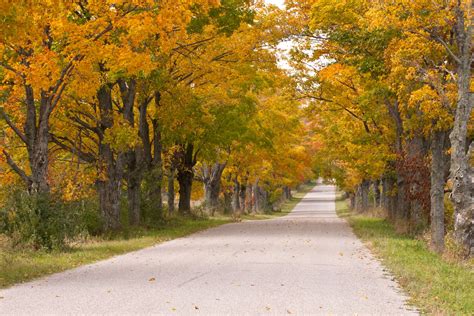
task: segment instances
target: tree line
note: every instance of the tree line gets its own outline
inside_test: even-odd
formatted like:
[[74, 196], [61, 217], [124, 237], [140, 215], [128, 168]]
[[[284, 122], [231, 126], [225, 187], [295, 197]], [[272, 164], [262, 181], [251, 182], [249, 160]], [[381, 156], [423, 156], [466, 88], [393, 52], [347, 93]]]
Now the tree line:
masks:
[[278, 65], [274, 50], [284, 32], [274, 21], [281, 12], [275, 7], [248, 0], [195, 0], [163, 1], [79, 0], [63, 1], [2, 2], [0, 9], [0, 65], [1, 91], [0, 124], [1, 172], [0, 197], [3, 205], [4, 231], [20, 230], [17, 221], [25, 221], [20, 212], [26, 206], [18, 200], [11, 202], [11, 193], [18, 190], [33, 201], [27, 206], [39, 223], [56, 220], [57, 215], [45, 210], [59, 201], [76, 203], [96, 201], [102, 232], [122, 230], [124, 214], [128, 214], [127, 226], [154, 223], [175, 212], [175, 197], [178, 192], [177, 214], [190, 215], [193, 201], [201, 198], [196, 183], [202, 183], [205, 213], [212, 215], [217, 211], [228, 210], [235, 213], [268, 211], [283, 197], [290, 197], [290, 188], [310, 178], [310, 145], [304, 139], [306, 129], [298, 100], [294, 97], [295, 83]]
[[442, 253], [445, 246], [445, 236], [451, 234], [469, 256], [474, 250], [473, 155], [474, 142], [473, 107], [473, 51], [474, 5], [473, 1], [372, 1], [368, 0], [344, 1], [298, 1], [290, 4], [292, 15], [291, 20], [301, 31], [294, 33], [295, 48], [292, 53], [292, 63], [299, 83], [297, 89], [308, 104], [307, 112], [313, 127], [315, 144], [320, 147], [315, 156], [315, 169], [327, 176], [334, 177], [350, 195], [353, 208], [363, 213], [373, 206], [386, 208], [390, 219], [414, 232], [430, 227], [432, 249]]

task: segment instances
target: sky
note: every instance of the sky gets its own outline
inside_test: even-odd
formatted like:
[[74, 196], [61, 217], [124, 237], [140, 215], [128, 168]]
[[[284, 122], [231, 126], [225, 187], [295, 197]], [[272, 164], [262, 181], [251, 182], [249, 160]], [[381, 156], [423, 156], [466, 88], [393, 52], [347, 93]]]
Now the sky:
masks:
[[266, 3], [274, 4], [280, 7], [280, 8], [284, 8], [284, 0], [265, 0]]

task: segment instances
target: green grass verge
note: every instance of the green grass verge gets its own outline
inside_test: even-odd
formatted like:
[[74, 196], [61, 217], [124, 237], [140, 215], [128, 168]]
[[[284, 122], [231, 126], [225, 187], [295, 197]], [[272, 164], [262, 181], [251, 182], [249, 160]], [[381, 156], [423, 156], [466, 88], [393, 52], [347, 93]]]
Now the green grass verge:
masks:
[[210, 219], [189, 219], [177, 218], [170, 221], [163, 228], [146, 230], [140, 230], [128, 232], [127, 238], [122, 237], [118, 237], [113, 240], [102, 240], [90, 241], [79, 244], [66, 251], [55, 251], [51, 252], [41, 251], [11, 249], [0, 246], [0, 288], [8, 287], [14, 284], [31, 280], [43, 276], [91, 263], [118, 255], [148, 247], [158, 243], [188, 235], [203, 230], [224, 224], [230, 222], [230, 218]]
[[394, 275], [399, 283], [410, 296], [412, 304], [420, 308], [423, 313], [449, 315], [474, 315], [474, 268], [467, 263], [448, 262], [438, 255], [430, 252], [425, 241], [396, 232], [393, 225], [384, 219], [353, 214], [349, 209], [346, 201], [339, 199], [336, 203], [337, 214], [341, 217], [346, 218], [352, 227], [355, 234], [365, 242], [374, 253]]

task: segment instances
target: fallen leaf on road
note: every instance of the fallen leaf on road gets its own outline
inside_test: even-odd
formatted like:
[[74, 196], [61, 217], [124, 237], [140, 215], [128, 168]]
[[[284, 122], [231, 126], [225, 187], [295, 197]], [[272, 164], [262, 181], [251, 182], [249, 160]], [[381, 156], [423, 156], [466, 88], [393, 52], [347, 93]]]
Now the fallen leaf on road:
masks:
[[291, 314], [293, 313], [289, 310], [287, 310], [287, 314]]
[[199, 310], [199, 307], [198, 306], [194, 306], [194, 309]]
[[153, 277], [148, 280], [150, 282], [156, 281], [156, 278]]

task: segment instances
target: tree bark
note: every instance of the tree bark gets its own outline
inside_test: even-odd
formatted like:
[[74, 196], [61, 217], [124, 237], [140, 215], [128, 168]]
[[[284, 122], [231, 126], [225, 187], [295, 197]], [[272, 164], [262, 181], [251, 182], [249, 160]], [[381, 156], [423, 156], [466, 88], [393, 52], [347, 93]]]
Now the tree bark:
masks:
[[205, 194], [205, 199], [204, 204], [207, 211], [208, 211], [212, 217], [219, 206], [219, 197], [221, 186], [221, 177], [227, 163], [215, 163], [210, 167], [205, 164], [202, 168], [203, 179]]
[[[139, 153], [143, 148], [143, 143], [142, 146], [131, 149], [127, 152], [124, 155], [126, 162], [126, 176], [125, 178], [127, 182], [127, 195], [129, 223], [132, 227], [140, 224], [141, 216], [141, 181], [143, 169], [137, 158], [141, 154]], [[121, 111], [125, 120], [129, 123], [131, 127], [135, 127], [134, 114], [134, 107], [136, 95], [136, 81], [133, 79], [126, 80], [122, 79], [117, 81], [120, 91], [122, 103]]]
[[179, 156], [178, 174], [177, 178], [179, 185], [179, 199], [178, 206], [179, 210], [182, 215], [186, 215], [190, 214], [191, 210], [191, 199], [192, 187], [194, 176], [194, 172], [193, 168], [196, 163], [196, 157], [197, 153], [194, 152], [194, 148], [193, 144], [188, 144], [182, 147]]
[[445, 165], [446, 159], [445, 148], [444, 144], [447, 137], [446, 132], [442, 131], [439, 131], [434, 133], [431, 143], [431, 151], [432, 155], [431, 168], [431, 189], [430, 193], [431, 197], [431, 245], [434, 250], [439, 253], [443, 253], [445, 244], [444, 240], [445, 232], [444, 222], [445, 218], [444, 200], [445, 172], [446, 167]]
[[369, 207], [369, 197], [370, 181], [366, 180], [363, 180], [361, 184], [358, 187], [356, 195], [356, 211], [360, 213], [363, 213], [368, 211]]
[[18, 166], [6, 150], [2, 150], [7, 163], [14, 172], [18, 174], [25, 184], [30, 193], [49, 194], [50, 189], [47, 177], [49, 164], [49, 151], [48, 146], [50, 138], [50, 133], [49, 118], [55, 106], [59, 101], [62, 91], [57, 91], [55, 96], [53, 90], [47, 93], [41, 89], [38, 107], [34, 95], [34, 91], [30, 84], [24, 84], [25, 94], [26, 116], [23, 131], [12, 121], [4, 110], [0, 108], [0, 115], [25, 145], [28, 153], [28, 158], [30, 170], [30, 176]]
[[167, 195], [168, 201], [167, 199], [168, 209], [168, 213], [171, 214], [174, 212], [175, 208], [175, 191], [174, 187], [175, 175], [175, 169], [172, 165], [169, 170], [168, 179], [168, 190]]
[[246, 198], [247, 192], [246, 194], [247, 188], [246, 184], [245, 182], [240, 184], [239, 199], [239, 204], [240, 206], [239, 210], [243, 213], [245, 213], [246, 202]]
[[129, 224], [133, 226], [140, 224], [141, 218], [141, 192], [140, 188], [141, 180], [140, 182], [141, 177], [136, 156], [134, 152], [128, 152], [127, 155], [127, 194], [129, 217]]
[[144, 177], [144, 202], [146, 203], [146, 207], [151, 213], [152, 218], [156, 220], [160, 219], [163, 215], [162, 212], [163, 208], [162, 193], [163, 170], [162, 155], [162, 142], [161, 127], [158, 119], [156, 116], [151, 119], [153, 136], [151, 141], [150, 138], [150, 127], [147, 116], [147, 110], [149, 105], [154, 98], [157, 110], [160, 106], [161, 96], [160, 92], [156, 92], [152, 97], [145, 98], [141, 103], [139, 109], [140, 118], [139, 119], [139, 134], [142, 141], [142, 146], [143, 150], [141, 155], [143, 162], [141, 165], [145, 167], [146, 173]]
[[373, 182], [374, 200], [374, 207], [376, 208], [381, 207], [381, 197], [380, 184], [380, 180], [377, 180]]
[[239, 214], [241, 208], [240, 203], [240, 198], [241, 186], [236, 176], [233, 181], [234, 183], [232, 197], [232, 207], [234, 214]]
[[121, 181], [123, 177], [124, 161], [123, 153], [115, 155], [110, 145], [104, 142], [105, 131], [113, 126], [113, 108], [111, 92], [111, 85], [104, 85], [99, 90], [97, 94], [98, 103], [100, 118], [99, 131], [99, 156], [98, 167], [100, 175], [97, 182], [99, 193], [99, 205], [104, 222], [104, 231], [121, 229], [120, 216], [120, 201]]
[[[454, 30], [458, 50], [457, 81], [458, 99], [455, 114], [453, 130], [450, 135], [451, 147], [451, 158], [450, 175], [453, 185], [451, 197], [454, 207], [454, 227], [455, 237], [464, 248], [468, 255], [474, 255], [474, 203], [472, 202], [471, 189], [472, 183], [469, 163], [470, 153], [468, 147], [472, 150], [473, 143], [468, 146], [467, 141], [468, 124], [473, 106], [473, 97], [470, 91], [472, 58], [472, 47], [474, 27], [474, 1], [468, 1], [466, 11], [462, 7], [462, 2], [458, 3], [455, 8], [456, 22]], [[470, 21], [465, 21], [465, 12], [471, 13], [466, 15]]]

